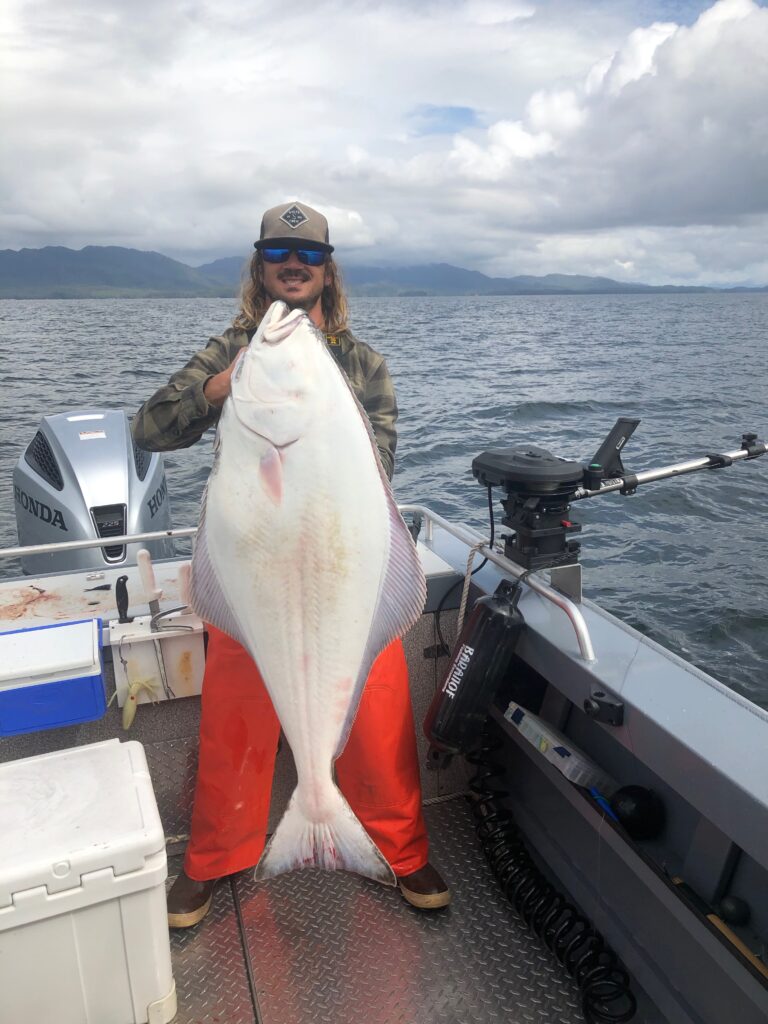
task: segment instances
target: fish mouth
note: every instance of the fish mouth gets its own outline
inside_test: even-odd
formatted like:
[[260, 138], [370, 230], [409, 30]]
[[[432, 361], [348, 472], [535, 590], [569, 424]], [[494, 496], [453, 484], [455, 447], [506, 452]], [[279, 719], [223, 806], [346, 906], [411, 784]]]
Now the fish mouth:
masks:
[[[290, 336], [301, 321], [303, 316], [307, 316], [306, 310], [299, 307], [290, 307], [286, 302], [281, 302], [280, 307], [276, 309], [264, 332], [262, 340], [269, 345], [278, 344]], [[299, 315], [295, 315], [298, 311]]]

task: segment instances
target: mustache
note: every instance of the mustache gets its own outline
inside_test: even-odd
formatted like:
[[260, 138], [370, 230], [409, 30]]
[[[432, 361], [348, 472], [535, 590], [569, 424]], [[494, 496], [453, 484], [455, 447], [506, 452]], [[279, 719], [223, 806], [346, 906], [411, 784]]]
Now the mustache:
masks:
[[286, 268], [278, 273], [278, 280], [282, 281], [297, 278], [306, 281], [311, 280], [311, 275], [302, 269], [296, 268]]

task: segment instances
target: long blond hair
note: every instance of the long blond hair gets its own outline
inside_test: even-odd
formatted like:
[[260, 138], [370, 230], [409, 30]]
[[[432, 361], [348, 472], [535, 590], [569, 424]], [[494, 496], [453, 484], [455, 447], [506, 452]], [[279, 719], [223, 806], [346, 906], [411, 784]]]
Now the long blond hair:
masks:
[[[241, 308], [232, 326], [246, 331], [255, 330], [269, 307], [273, 301], [265, 290], [263, 282], [263, 262], [258, 249], [251, 259], [248, 278], [243, 281], [240, 294]], [[323, 289], [321, 300], [325, 331], [330, 334], [337, 334], [347, 329], [348, 313], [348, 305], [343, 286], [340, 270], [333, 260], [332, 256], [328, 254], [324, 268], [331, 281]]]

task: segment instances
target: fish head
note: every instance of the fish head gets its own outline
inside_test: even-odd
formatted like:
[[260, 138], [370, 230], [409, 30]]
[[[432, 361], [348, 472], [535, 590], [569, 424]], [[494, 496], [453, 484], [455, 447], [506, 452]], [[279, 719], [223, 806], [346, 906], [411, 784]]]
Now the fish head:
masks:
[[268, 308], [248, 348], [240, 355], [232, 374], [231, 402], [235, 415], [242, 426], [278, 448], [291, 444], [310, 430], [313, 417], [318, 413], [322, 403], [322, 360], [326, 358], [325, 338], [303, 309], [290, 309], [284, 302], [276, 301]]

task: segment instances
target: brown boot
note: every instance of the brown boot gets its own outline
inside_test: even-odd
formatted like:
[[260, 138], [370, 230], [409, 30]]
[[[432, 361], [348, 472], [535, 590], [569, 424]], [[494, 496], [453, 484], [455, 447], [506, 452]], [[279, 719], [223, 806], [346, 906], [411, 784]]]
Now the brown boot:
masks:
[[439, 909], [448, 905], [451, 898], [449, 889], [437, 870], [429, 862], [424, 867], [406, 876], [398, 877], [398, 883], [401, 893], [407, 902], [418, 909], [427, 910]]
[[199, 882], [190, 878], [185, 874], [183, 867], [171, 888], [167, 897], [168, 923], [170, 928], [188, 928], [197, 924], [206, 916], [211, 906], [216, 879]]

